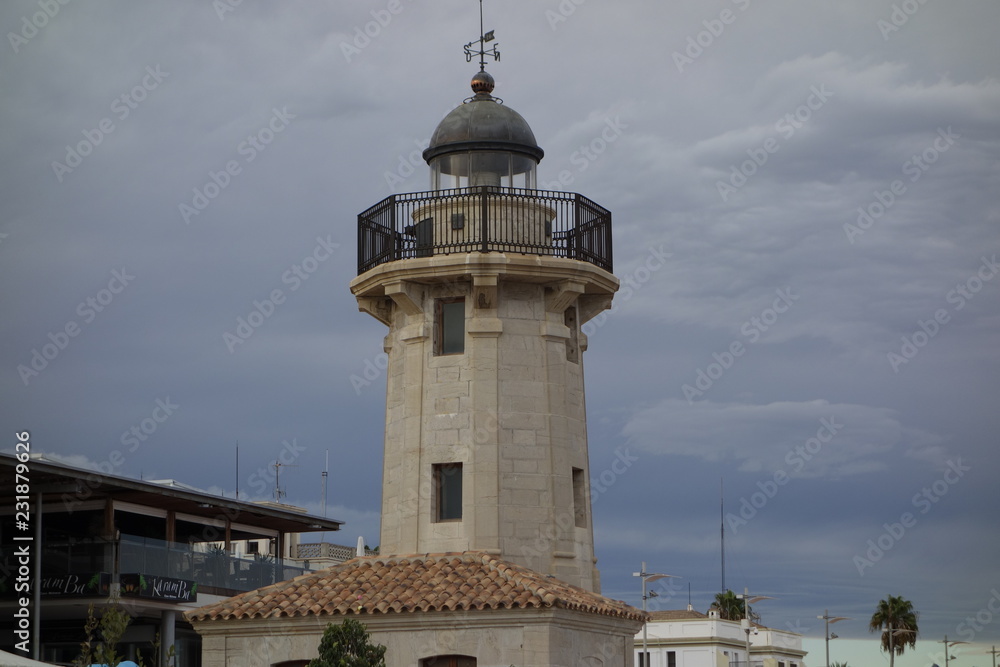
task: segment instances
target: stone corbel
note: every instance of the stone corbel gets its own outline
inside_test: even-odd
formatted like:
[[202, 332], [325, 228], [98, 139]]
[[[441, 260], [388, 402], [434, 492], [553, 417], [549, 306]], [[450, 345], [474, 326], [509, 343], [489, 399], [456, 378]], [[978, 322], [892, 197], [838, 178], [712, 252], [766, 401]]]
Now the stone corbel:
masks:
[[419, 315], [423, 313], [421, 305], [422, 299], [419, 287], [405, 281], [397, 281], [385, 284], [385, 294], [407, 315]]
[[549, 290], [546, 295], [546, 311], [561, 314], [578, 298], [584, 293], [585, 287], [583, 282], [570, 280], [563, 280], [548, 287]]
[[496, 273], [487, 275], [473, 275], [473, 287], [472, 291], [473, 305], [476, 309], [495, 309], [497, 306], [498, 277]]
[[609, 309], [612, 303], [613, 294], [581, 295], [578, 305], [579, 324], [582, 325], [603, 311]]
[[387, 326], [391, 326], [391, 300], [385, 297], [358, 297], [357, 299], [359, 310], [368, 314]]

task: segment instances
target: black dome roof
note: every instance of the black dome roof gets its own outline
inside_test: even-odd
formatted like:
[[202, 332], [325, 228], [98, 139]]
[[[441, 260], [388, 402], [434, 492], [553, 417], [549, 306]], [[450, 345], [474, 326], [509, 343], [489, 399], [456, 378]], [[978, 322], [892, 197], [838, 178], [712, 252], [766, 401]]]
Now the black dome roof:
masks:
[[427, 162], [438, 156], [454, 152], [473, 150], [491, 150], [508, 151], [526, 154], [539, 161], [545, 152], [538, 146], [531, 128], [520, 114], [490, 95], [492, 88], [492, 77], [483, 71], [473, 78], [472, 85], [475, 95], [453, 110], [439, 123], [431, 138], [429, 146], [422, 154]]

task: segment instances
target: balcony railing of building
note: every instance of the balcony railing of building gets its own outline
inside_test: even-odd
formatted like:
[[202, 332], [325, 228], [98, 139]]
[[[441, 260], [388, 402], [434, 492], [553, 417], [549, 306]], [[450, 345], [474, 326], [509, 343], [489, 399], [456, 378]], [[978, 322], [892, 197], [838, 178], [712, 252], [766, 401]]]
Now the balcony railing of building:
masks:
[[500, 252], [569, 258], [591, 263], [610, 272], [613, 271], [611, 213], [581, 194], [490, 186], [475, 186], [466, 188], [392, 195], [358, 215], [358, 275], [389, 261], [459, 253], [482, 252]]
[[[348, 546], [334, 544], [325, 542], [319, 543], [300, 543], [291, 547], [291, 557], [300, 560], [317, 560], [321, 559], [342, 562], [355, 558], [357, 554], [357, 548]], [[377, 554], [377, 552], [366, 547], [365, 552], [366, 556]]]
[[42, 557], [42, 577], [103, 572], [113, 574], [134, 573], [194, 581], [202, 592], [231, 595], [292, 578], [309, 571], [301, 567], [290, 565], [280, 558], [258, 555], [243, 557], [229, 554], [225, 549], [208, 544], [191, 545], [121, 534], [119, 541], [92, 541], [45, 545]]

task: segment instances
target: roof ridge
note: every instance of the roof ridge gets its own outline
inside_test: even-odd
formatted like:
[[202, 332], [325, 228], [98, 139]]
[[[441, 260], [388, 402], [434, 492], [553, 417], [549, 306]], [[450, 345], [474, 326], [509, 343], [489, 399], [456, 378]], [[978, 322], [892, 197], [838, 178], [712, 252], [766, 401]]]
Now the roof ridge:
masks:
[[207, 621], [245, 618], [318, 615], [383, 614], [426, 611], [511, 609], [555, 607], [641, 621], [647, 615], [628, 605], [517, 564], [485, 551], [459, 552], [365, 556], [251, 591], [189, 611], [184, 616], [190, 621]]

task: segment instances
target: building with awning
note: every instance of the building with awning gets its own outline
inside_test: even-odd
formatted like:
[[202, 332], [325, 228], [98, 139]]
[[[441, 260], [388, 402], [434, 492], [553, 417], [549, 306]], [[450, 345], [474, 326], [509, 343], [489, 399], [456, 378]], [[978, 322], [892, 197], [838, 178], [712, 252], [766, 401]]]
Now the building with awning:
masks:
[[[66, 664], [78, 656], [89, 605], [102, 606], [114, 592], [132, 619], [119, 650], [130, 659], [142, 655], [150, 665], [151, 643], [159, 634], [162, 644], [175, 646], [178, 667], [192, 667], [200, 664], [201, 640], [181, 615], [186, 611], [305, 573], [309, 563], [296, 558], [300, 533], [341, 530], [342, 521], [310, 515], [300, 508], [273, 502], [258, 503], [218, 496], [172, 481], [138, 480], [84, 469], [36, 456], [27, 461], [30, 495], [31, 568], [42, 584], [32, 592], [33, 641], [39, 642], [34, 658]], [[0, 453], [0, 539], [4, 553], [0, 568], [0, 649], [13, 651], [12, 612], [16, 607], [14, 579], [18, 568], [14, 555], [17, 458]]]

